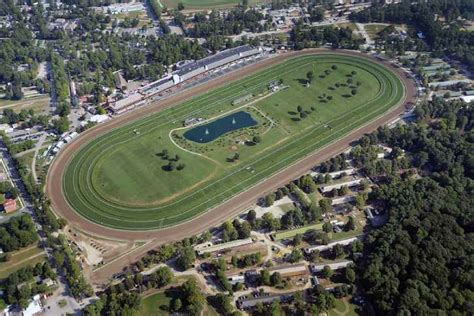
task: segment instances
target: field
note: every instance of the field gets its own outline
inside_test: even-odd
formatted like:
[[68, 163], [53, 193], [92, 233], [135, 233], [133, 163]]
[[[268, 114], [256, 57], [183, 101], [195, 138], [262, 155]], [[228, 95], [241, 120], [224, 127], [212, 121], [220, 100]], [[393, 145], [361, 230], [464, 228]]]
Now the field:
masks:
[[[136, 313], [136, 316], [161, 316], [170, 315], [168, 308], [172, 300], [178, 296], [179, 292], [175, 291], [171, 291], [161, 291], [143, 298], [139, 311]], [[206, 305], [202, 314], [211, 316], [218, 315], [210, 305]]]
[[[200, 9], [204, 10], [220, 8], [224, 8], [233, 7], [241, 4], [242, 0], [159, 0], [162, 5], [171, 8], [176, 8], [179, 3], [183, 3], [186, 9]], [[249, 5], [261, 3], [268, 2], [263, 0], [250, 0]]]
[[[134, 231], [154, 230], [182, 223], [215, 206], [328, 144], [348, 134], [369, 121], [381, 115], [400, 102], [404, 94], [404, 86], [396, 75], [383, 66], [364, 58], [335, 54], [320, 54], [293, 58], [223, 87], [212, 90], [180, 105], [161, 111], [97, 137], [82, 147], [70, 161], [63, 175], [63, 190], [68, 203], [86, 219], [107, 227]], [[192, 142], [183, 137], [183, 133], [197, 127], [183, 128], [182, 122], [190, 117], [203, 118], [205, 124], [210, 124], [244, 110], [257, 122], [256, 126], [234, 130], [208, 143]], [[279, 79], [286, 88], [276, 92], [270, 92], [268, 86]], [[233, 106], [233, 101], [252, 94], [252, 100]], [[313, 71], [314, 79], [308, 87], [306, 75], [309, 70]], [[261, 139], [256, 143], [251, 140], [255, 135]], [[184, 165], [181, 171], [178, 165]]]
[[319, 223], [302, 227], [299, 228], [280, 232], [275, 234], [274, 239], [278, 241], [280, 240], [293, 238], [294, 236], [298, 234], [302, 234], [302, 235], [308, 231], [313, 229], [316, 230], [322, 230], [323, 223]]
[[0, 109], [10, 108], [16, 112], [18, 112], [23, 109], [33, 109], [37, 113], [47, 113], [50, 109], [50, 100], [49, 96], [42, 95], [37, 97], [25, 98], [21, 99], [23, 100], [16, 101], [0, 99]]
[[19, 269], [25, 267], [29, 265], [33, 267], [38, 263], [45, 261], [45, 253], [37, 245], [33, 245], [11, 253], [11, 257], [9, 261], [0, 263], [0, 279], [6, 278], [10, 274]]

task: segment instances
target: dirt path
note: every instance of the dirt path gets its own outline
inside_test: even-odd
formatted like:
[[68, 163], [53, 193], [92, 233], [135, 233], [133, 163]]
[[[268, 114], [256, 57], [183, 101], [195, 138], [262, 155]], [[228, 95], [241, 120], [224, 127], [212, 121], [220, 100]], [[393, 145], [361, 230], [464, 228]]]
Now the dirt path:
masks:
[[[385, 62], [380, 62], [399, 75], [405, 86], [407, 94], [405, 100], [384, 115], [353, 132], [294, 164], [212, 209], [189, 221], [175, 226], [156, 231], [147, 231], [139, 232], [115, 230], [101, 226], [87, 220], [74, 211], [67, 202], [63, 194], [62, 181], [63, 174], [68, 162], [79, 148], [98, 136], [125, 124], [156, 112], [168, 107], [176, 105], [195, 96], [224, 85], [231, 81], [247, 76], [292, 57], [310, 54], [336, 52], [328, 49], [312, 49], [303, 51], [286, 53], [217, 78], [205, 84], [185, 90], [179, 94], [166, 99], [135, 110], [125, 115], [120, 116], [86, 131], [63, 149], [54, 160], [47, 177], [46, 184], [46, 194], [50, 198], [52, 208], [57, 215], [66, 219], [70, 225], [90, 234], [118, 240], [154, 240], [145, 246], [110, 264], [93, 274], [92, 278], [94, 283], [99, 284], [106, 282], [114, 273], [121, 272], [124, 267], [134, 262], [148, 251], [163, 243], [179, 240], [200, 233], [210, 227], [218, 225], [222, 222], [237, 215], [244, 209], [250, 206], [260, 197], [285, 184], [309, 170], [316, 165], [345, 150], [353, 141], [383, 125], [388, 123], [399, 117], [405, 111], [405, 104], [416, 102], [416, 92], [415, 83], [401, 69], [396, 68]], [[340, 50], [336, 53], [374, 59], [357, 52]]]

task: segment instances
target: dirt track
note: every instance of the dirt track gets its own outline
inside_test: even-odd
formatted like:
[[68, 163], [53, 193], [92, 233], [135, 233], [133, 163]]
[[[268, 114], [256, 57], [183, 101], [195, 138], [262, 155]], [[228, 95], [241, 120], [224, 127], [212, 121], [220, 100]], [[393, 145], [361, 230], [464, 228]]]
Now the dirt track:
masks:
[[[404, 101], [383, 116], [371, 122], [343, 138], [335, 142], [294, 164], [248, 190], [232, 198], [220, 205], [185, 223], [157, 231], [133, 232], [116, 230], [100, 226], [83, 218], [72, 209], [64, 198], [61, 181], [63, 173], [69, 160], [80, 147], [99, 135], [130, 122], [182, 102], [197, 95], [224, 85], [228, 82], [254, 73], [262, 69], [283, 61], [291, 57], [309, 54], [335, 52], [330, 50], [320, 49], [287, 53], [238, 70], [199, 86], [193, 87], [167, 99], [135, 110], [125, 115], [120, 116], [87, 131], [74, 141], [66, 146], [58, 155], [50, 168], [46, 182], [46, 192], [51, 201], [52, 208], [57, 215], [66, 219], [71, 226], [95, 236], [100, 236], [111, 239], [130, 240], [151, 240], [151, 242], [94, 272], [91, 280], [96, 284], [102, 284], [108, 280], [112, 274], [122, 271], [122, 268], [135, 261], [148, 251], [163, 243], [179, 240], [189, 236], [198, 234], [210, 227], [215, 226], [228, 219], [240, 213], [244, 209], [254, 203], [259, 197], [285, 184], [304, 173], [314, 166], [341, 152], [360, 137], [393, 120], [403, 113], [407, 103], [414, 103], [416, 99], [416, 89], [415, 84], [401, 69], [395, 68], [388, 63], [382, 62], [400, 76], [406, 88], [406, 96]], [[356, 52], [342, 51], [336, 51], [340, 54], [345, 54], [368, 58], [372, 58]]]

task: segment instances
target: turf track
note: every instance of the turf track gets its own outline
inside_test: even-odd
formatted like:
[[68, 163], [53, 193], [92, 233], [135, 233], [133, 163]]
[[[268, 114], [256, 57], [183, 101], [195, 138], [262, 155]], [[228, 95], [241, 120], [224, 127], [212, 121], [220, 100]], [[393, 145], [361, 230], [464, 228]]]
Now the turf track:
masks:
[[[64, 175], [64, 189], [68, 200], [80, 214], [90, 220], [112, 228], [131, 230], [142, 230], [159, 229], [185, 221], [213, 207], [232, 196], [247, 189], [256, 183], [331, 142], [349, 133], [353, 130], [380, 115], [398, 103], [403, 96], [404, 89], [397, 77], [383, 67], [363, 59], [356, 59], [357, 64], [369, 69], [379, 80], [381, 88], [376, 98], [340, 116], [332, 121], [317, 125], [309, 133], [284, 144], [275, 151], [261, 156], [238, 169], [176, 201], [161, 206], [133, 207], [105, 199], [97, 193], [90, 181], [91, 173], [100, 153], [109, 150], [120, 143], [128, 141], [131, 130], [138, 128], [149, 130], [161, 127], [155, 123], [165, 116], [166, 112], [156, 114], [124, 127], [111, 131], [104, 137], [100, 137], [94, 140], [77, 153]], [[221, 100], [224, 94], [230, 101], [243, 92], [235, 89], [235, 85], [231, 84], [188, 102], [183, 106], [177, 107], [173, 113], [173, 120], [180, 119], [190, 116], [190, 112], [196, 114], [204, 109], [200, 106], [198, 110], [190, 111], [195, 105], [204, 104], [210, 108], [219, 106], [219, 103], [207, 101], [215, 99]], [[262, 85], [266, 85], [269, 78], [278, 78], [284, 70], [292, 67], [306, 59], [311, 60], [311, 55], [291, 60], [243, 80], [256, 87], [252, 82], [259, 82], [264, 77]], [[347, 57], [331, 55], [329, 62], [348, 62]], [[258, 171], [250, 176], [245, 169], [250, 166]], [[323, 124], [330, 123], [333, 130], [328, 130]], [[381, 97], [385, 101], [380, 104]]]

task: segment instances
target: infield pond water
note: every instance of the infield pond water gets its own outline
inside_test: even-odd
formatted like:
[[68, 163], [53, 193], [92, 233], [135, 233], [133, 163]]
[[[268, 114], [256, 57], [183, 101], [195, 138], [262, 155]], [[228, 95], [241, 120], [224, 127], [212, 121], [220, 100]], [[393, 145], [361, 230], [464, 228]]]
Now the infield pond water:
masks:
[[248, 112], [242, 111], [237, 112], [218, 119], [209, 123], [198, 126], [191, 129], [183, 134], [185, 138], [191, 141], [199, 143], [206, 143], [210, 142], [227, 133], [232, 131], [257, 125], [258, 123]]

